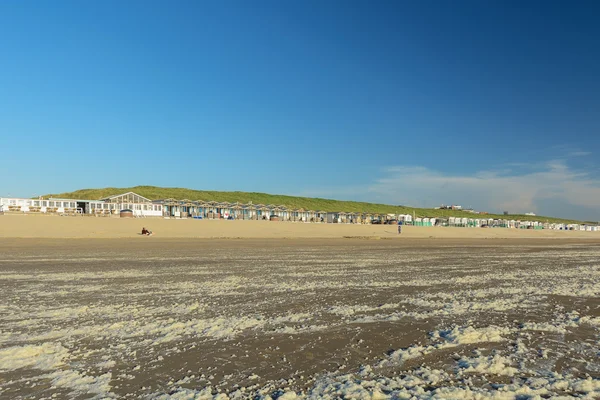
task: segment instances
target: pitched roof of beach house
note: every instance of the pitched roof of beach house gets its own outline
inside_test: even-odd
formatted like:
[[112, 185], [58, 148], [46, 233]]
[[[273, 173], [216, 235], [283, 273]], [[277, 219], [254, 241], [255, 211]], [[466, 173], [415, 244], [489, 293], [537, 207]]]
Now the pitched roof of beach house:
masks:
[[153, 202], [149, 199], [137, 194], [133, 192], [127, 192], [127, 193], [111, 196], [100, 200], [107, 202], [116, 203], [149, 203]]

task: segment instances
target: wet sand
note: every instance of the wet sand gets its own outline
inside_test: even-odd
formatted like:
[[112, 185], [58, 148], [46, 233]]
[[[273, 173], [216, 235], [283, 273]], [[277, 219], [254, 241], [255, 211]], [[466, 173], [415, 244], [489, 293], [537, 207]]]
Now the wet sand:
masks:
[[489, 398], [503, 394], [509, 399], [527, 393], [543, 396], [562, 395], [594, 398], [600, 394], [600, 365], [597, 354], [600, 343], [600, 241], [584, 239], [458, 239], [454, 238], [386, 240], [329, 239], [273, 239], [213, 240], [133, 237], [114, 239], [29, 239], [7, 238], [0, 240], [0, 398], [153, 398], [295, 398], [385, 398], [376, 396], [431, 398]]

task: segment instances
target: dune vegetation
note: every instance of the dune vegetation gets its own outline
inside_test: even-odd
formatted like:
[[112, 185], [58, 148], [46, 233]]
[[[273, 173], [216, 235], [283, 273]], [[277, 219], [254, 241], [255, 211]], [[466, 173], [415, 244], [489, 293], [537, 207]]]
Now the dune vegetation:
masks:
[[543, 216], [531, 216], [516, 214], [505, 215], [493, 214], [484, 214], [476, 215], [467, 211], [426, 208], [419, 208], [403, 206], [351, 201], [281, 195], [253, 192], [227, 191], [214, 191], [196, 190], [184, 188], [167, 188], [152, 186], [136, 186], [127, 188], [116, 188], [82, 189], [71, 192], [45, 195], [44, 198], [52, 197], [57, 198], [84, 199], [100, 199], [131, 191], [152, 200], [165, 199], [169, 198], [207, 201], [230, 202], [283, 205], [295, 209], [302, 208], [306, 210], [357, 212], [387, 214], [409, 214], [418, 217], [446, 217], [489, 218], [499, 218], [519, 220], [534, 220], [543, 222], [566, 223], [579, 223], [579, 221]]

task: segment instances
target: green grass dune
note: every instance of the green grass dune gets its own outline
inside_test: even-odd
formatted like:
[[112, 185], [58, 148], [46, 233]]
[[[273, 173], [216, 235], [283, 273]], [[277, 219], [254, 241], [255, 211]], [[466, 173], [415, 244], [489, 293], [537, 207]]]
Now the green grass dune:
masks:
[[447, 217], [451, 216], [473, 218], [500, 218], [520, 220], [535, 220], [543, 222], [570, 223], [579, 223], [580, 221], [541, 216], [530, 216], [514, 214], [509, 216], [494, 214], [476, 215], [463, 211], [408, 207], [362, 202], [348, 201], [269, 194], [254, 192], [244, 192], [234, 191], [230, 192], [195, 190], [183, 188], [166, 188], [151, 186], [134, 186], [136, 187], [123, 188], [81, 189], [73, 192], [45, 195], [44, 199], [49, 197], [77, 199], [99, 199], [131, 191], [152, 200], [168, 198], [224, 202], [235, 202], [246, 203], [284, 205], [291, 208], [303, 208], [308, 210], [358, 212], [388, 214], [410, 214], [419, 217]]

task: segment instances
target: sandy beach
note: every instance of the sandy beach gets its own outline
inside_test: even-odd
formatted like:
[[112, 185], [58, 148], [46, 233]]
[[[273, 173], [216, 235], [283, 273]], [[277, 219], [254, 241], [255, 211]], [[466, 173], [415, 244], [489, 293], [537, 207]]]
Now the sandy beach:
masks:
[[[600, 394], [600, 366], [596, 354], [600, 341], [600, 236], [598, 232], [521, 230], [494, 228], [403, 227], [403, 235], [397, 235], [397, 226], [246, 221], [150, 219], [0, 215], [0, 398], [103, 399], [107, 398], [176, 399], [255, 399], [422, 398], [447, 399], [480, 398], [515, 398], [524, 393], [550, 397], [560, 395], [593, 398]], [[157, 233], [150, 237], [140, 235], [142, 225]]]
[[[149, 218], [145, 219], [130, 219], [95, 217], [69, 217], [34, 215], [6, 215], [0, 216], [0, 237], [5, 238], [127, 238], [154, 239], [158, 237], [165, 238], [285, 238], [289, 239], [300, 238], [372, 238], [389, 239], [393, 238], [448, 239], [517, 239], [521, 238], [558, 239], [596, 239], [600, 241], [600, 232], [539, 230], [532, 230], [497, 228], [461, 228], [439, 227], [420, 227], [404, 226], [401, 236], [397, 232], [397, 225], [369, 225], [347, 224], [305, 223], [258, 221], [239, 221]], [[151, 238], [143, 237], [139, 234], [144, 226], [156, 234]]]
[[[150, 237], [143, 239], [134, 235], [129, 238], [82, 238], [74, 241], [61, 238], [3, 238], [0, 242], [0, 399], [104, 399], [108, 398], [173, 399], [373, 399], [394, 398], [443, 399], [515, 399], [523, 396], [596, 398], [600, 393], [600, 364], [597, 357], [600, 333], [600, 244], [586, 239], [551, 240], [526, 238], [497, 239], [465, 238], [386, 240], [299, 238], [295, 239], [249, 238], [242, 240]], [[234, 226], [238, 223], [198, 221], [158, 221], [163, 228]], [[89, 221], [102, 227], [119, 227], [123, 235], [139, 221]], [[83, 219], [56, 218], [67, 238]], [[246, 224], [291, 230], [296, 224]], [[46, 222], [45, 218], [3, 218], [2, 221], [38, 221]], [[355, 227], [333, 226], [340, 235]], [[376, 228], [384, 231], [387, 227], [358, 227], [364, 232]], [[308, 226], [306, 232], [328, 226]]]

